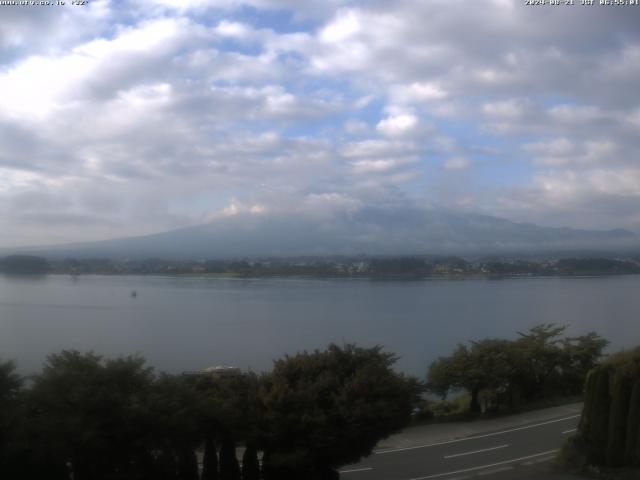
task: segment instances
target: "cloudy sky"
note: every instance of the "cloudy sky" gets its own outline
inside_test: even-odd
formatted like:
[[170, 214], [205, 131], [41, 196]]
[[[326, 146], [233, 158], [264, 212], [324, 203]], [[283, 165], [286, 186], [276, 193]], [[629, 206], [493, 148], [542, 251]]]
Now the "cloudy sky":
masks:
[[640, 7], [524, 6], [524, 0], [304, 0], [89, 0], [88, 6], [0, 6], [0, 247], [110, 238], [162, 231], [232, 215], [335, 214], [371, 206], [390, 208], [442, 208], [474, 212], [545, 225], [640, 230]]

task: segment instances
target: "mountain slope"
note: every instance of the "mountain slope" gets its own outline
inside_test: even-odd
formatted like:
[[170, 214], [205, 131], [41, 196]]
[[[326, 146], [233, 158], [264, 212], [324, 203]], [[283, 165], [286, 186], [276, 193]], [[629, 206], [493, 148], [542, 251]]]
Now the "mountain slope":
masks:
[[640, 238], [633, 233], [623, 230], [599, 231], [543, 227], [531, 224], [522, 224], [488, 216], [422, 209], [361, 208], [353, 211], [335, 214], [298, 215], [269, 213], [229, 215], [206, 224], [151, 235], [56, 247], [28, 249], [32, 252], [50, 256], [108, 257], [211, 258], [265, 256], [379, 254], [470, 254], [549, 251], [554, 250], [592, 250], [633, 248], [640, 245]]

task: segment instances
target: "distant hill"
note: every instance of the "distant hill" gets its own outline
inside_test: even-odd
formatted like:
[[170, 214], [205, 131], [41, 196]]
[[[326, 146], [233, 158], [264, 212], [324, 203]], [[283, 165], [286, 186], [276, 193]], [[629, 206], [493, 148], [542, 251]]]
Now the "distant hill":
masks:
[[[639, 248], [640, 238], [635, 234], [624, 229], [601, 231], [543, 227], [526, 223], [515, 223], [504, 219], [488, 216], [424, 209], [361, 208], [355, 211], [334, 215], [289, 215], [269, 213], [232, 215], [219, 218], [206, 224], [150, 235], [71, 245], [24, 249], [20, 252], [53, 257], [73, 256], [78, 257], [141, 258], [226, 258], [235, 257], [355, 255], [456, 254], [534, 253], [556, 251], [569, 252], [579, 250], [596, 251]], [[6, 254], [18, 252], [5, 249]]]

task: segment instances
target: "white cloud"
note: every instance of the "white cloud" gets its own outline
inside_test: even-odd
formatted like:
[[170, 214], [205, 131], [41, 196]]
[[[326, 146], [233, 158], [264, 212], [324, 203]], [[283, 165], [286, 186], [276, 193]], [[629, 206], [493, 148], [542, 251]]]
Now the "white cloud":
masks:
[[483, 112], [490, 117], [516, 118], [523, 115], [524, 110], [520, 100], [510, 99], [502, 101], [490, 103], [485, 103], [482, 108]]
[[[456, 206], [462, 204], [512, 218], [605, 225], [613, 212], [637, 206], [640, 106], [637, 96], [639, 34], [634, 16], [620, 9], [560, 9], [551, 16], [543, 9], [523, 9], [510, 0], [466, 2], [400, 0], [396, 2], [341, 0], [298, 2], [291, 0], [150, 0], [118, 3], [96, 0], [88, 8], [48, 10], [6, 9], [0, 21], [0, 189], [3, 205], [29, 204], [29, 236], [56, 224], [95, 217], [114, 228], [110, 235], [151, 232], [191, 223], [227, 208], [273, 212], [287, 205], [309, 202], [349, 209], [349, 205], [412, 201]], [[60, 238], [100, 238], [108, 229], [95, 226], [58, 231]], [[0, 208], [0, 231], [19, 231], [18, 218], [6, 208]], [[39, 192], [54, 200], [59, 212], [50, 211]], [[619, 217], [623, 226], [640, 225], [629, 215]], [[551, 37], [554, 45], [539, 47]]]
[[463, 170], [467, 169], [471, 166], [471, 162], [469, 159], [461, 157], [456, 157], [445, 160], [444, 167], [447, 170]]
[[354, 134], [360, 134], [368, 132], [369, 128], [368, 124], [365, 122], [357, 120], [349, 120], [344, 124], [344, 128], [347, 133]]
[[436, 100], [443, 100], [449, 96], [446, 90], [437, 82], [414, 82], [408, 85], [395, 86], [391, 87], [391, 97], [395, 103], [404, 104], [413, 104], [423, 102], [428, 102]]
[[419, 120], [417, 116], [410, 114], [400, 114], [396, 115], [391, 115], [382, 120], [377, 124], [376, 129], [383, 134], [392, 137], [397, 137], [409, 135], [417, 129], [419, 124]]
[[407, 158], [391, 159], [374, 159], [360, 160], [353, 162], [352, 166], [353, 172], [358, 174], [367, 173], [381, 173], [388, 172], [413, 163], [417, 160], [415, 157], [405, 157]]

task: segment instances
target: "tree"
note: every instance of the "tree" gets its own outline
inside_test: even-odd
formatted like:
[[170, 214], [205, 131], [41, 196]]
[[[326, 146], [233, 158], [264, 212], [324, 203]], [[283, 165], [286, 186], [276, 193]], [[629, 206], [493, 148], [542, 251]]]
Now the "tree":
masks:
[[587, 464], [612, 467], [629, 466], [640, 466], [640, 445], [638, 441], [640, 437], [640, 346], [638, 348], [614, 355], [590, 372], [587, 379], [585, 404], [576, 437], [567, 448], [571, 453], [578, 453], [577, 457], [586, 459]]
[[594, 332], [578, 337], [560, 338], [566, 327], [559, 327], [553, 324], [542, 324], [532, 328], [515, 340], [491, 339], [470, 342], [469, 346], [460, 343], [451, 355], [437, 359], [429, 367], [427, 384], [430, 391], [444, 397], [452, 390], [463, 389], [469, 392], [470, 398], [469, 410], [474, 413], [481, 412], [480, 399], [481, 393], [492, 405], [486, 406], [499, 409], [503, 398], [513, 408], [518, 397], [527, 401], [546, 396], [581, 393], [588, 371], [600, 362], [602, 353], [608, 342]]
[[355, 462], [370, 454], [379, 440], [403, 428], [409, 421], [419, 390], [417, 381], [394, 372], [391, 367], [397, 358], [391, 354], [383, 352], [380, 346], [367, 349], [349, 345], [342, 347], [332, 344], [326, 351], [305, 352], [276, 361], [272, 373], [264, 378], [261, 395], [265, 411], [262, 440], [265, 451], [265, 469], [275, 478], [312, 478], [324, 475], [332, 476], [332, 471], [342, 465]]
[[152, 385], [148, 404], [149, 416], [154, 420], [149, 429], [150, 447], [157, 452], [161, 452], [160, 457], [159, 468], [167, 475], [171, 477], [176, 470], [181, 480], [191, 475], [193, 470], [193, 453], [202, 442], [203, 436], [201, 429], [199, 411], [199, 397], [187, 377], [165, 374], [161, 374]]
[[589, 332], [586, 335], [566, 338], [561, 341], [564, 357], [562, 364], [562, 380], [569, 393], [574, 394], [582, 393], [585, 379], [589, 371], [597, 366], [603, 355], [603, 351], [609, 343], [595, 332]]
[[16, 401], [22, 385], [22, 379], [15, 371], [15, 363], [11, 361], [0, 362], [0, 477], [5, 477], [10, 478], [20, 465], [16, 465], [12, 454], [16, 447], [19, 425], [16, 418], [19, 406]]
[[149, 462], [145, 443], [149, 424], [146, 414], [147, 397], [152, 379], [151, 369], [144, 365], [144, 358], [130, 357], [107, 361], [91, 353], [83, 354], [76, 351], [64, 351], [59, 354], [49, 356], [41, 374], [35, 377], [33, 387], [28, 396], [29, 409], [30, 443], [34, 446], [33, 465], [47, 465], [47, 470], [59, 471], [66, 470], [67, 461], [72, 466], [75, 480], [107, 478], [117, 472], [131, 474], [144, 468]]
[[220, 480], [241, 480], [241, 473], [239, 464], [236, 455], [236, 448], [235, 443], [231, 437], [227, 436], [222, 442], [220, 454]]
[[215, 442], [211, 436], [208, 436], [205, 443], [205, 447], [203, 461], [203, 469], [202, 473], [201, 480], [218, 480], [218, 460], [216, 450], [216, 446]]
[[509, 341], [497, 339], [487, 339], [471, 343], [470, 349], [461, 343], [450, 357], [441, 357], [430, 365], [428, 376], [428, 386], [432, 392], [445, 396], [452, 389], [466, 389], [470, 395], [470, 401], [469, 410], [473, 413], [479, 413], [481, 410], [479, 398], [483, 390], [490, 392], [498, 403], [498, 392], [509, 391], [511, 387], [511, 382], [515, 374], [515, 351]]
[[4, 271], [5, 273], [18, 275], [25, 274], [44, 274], [48, 272], [50, 268], [49, 264], [44, 258], [28, 255], [12, 255], [0, 260], [0, 271]]
[[553, 324], [541, 324], [532, 328], [526, 333], [517, 332], [521, 336], [515, 343], [516, 347], [522, 354], [523, 364], [519, 365], [520, 369], [518, 377], [520, 390], [526, 400], [543, 397], [550, 390], [558, 390], [562, 387], [560, 366], [565, 358], [561, 345], [560, 335], [566, 330], [566, 326], [557, 326]]
[[259, 480], [260, 476], [260, 467], [258, 459], [256, 447], [251, 444], [246, 446], [243, 456], [242, 465], [242, 480]]

